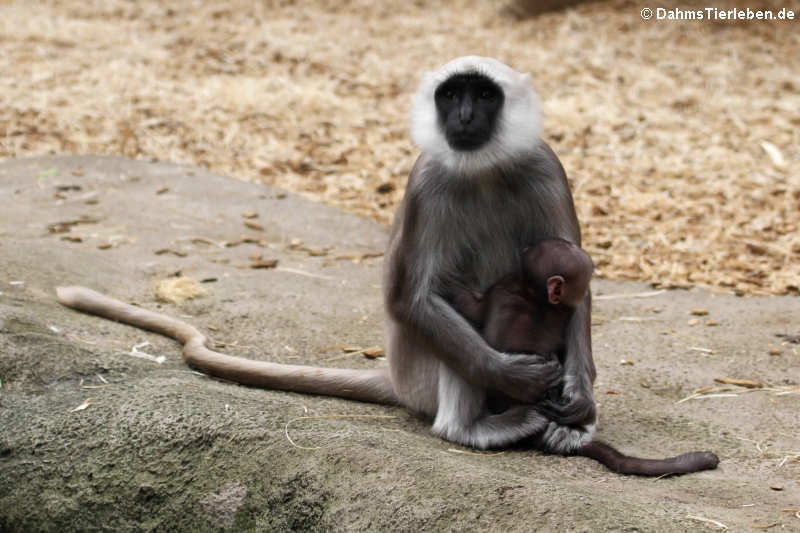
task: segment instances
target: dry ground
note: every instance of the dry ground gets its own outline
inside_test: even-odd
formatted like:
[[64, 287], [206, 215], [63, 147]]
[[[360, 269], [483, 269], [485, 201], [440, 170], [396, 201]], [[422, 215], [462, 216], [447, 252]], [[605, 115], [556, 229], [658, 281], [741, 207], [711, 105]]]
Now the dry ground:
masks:
[[[545, 136], [562, 158], [572, 182], [589, 252], [594, 256], [601, 278], [641, 280], [667, 286], [701, 285], [738, 293], [798, 293], [800, 282], [800, 143], [800, 82], [797, 77], [800, 54], [800, 22], [643, 21], [639, 13], [644, 4], [622, 1], [598, 2], [520, 22], [501, 14], [502, 2], [346, 2], [173, 1], [92, 0], [79, 2], [0, 2], [0, 159], [52, 153], [116, 154], [197, 165], [241, 179], [271, 183], [385, 222], [391, 218], [416, 153], [406, 133], [409, 102], [421, 72], [467, 52], [494, 56], [532, 74], [546, 113]], [[766, 1], [776, 10], [788, 4]]]
[[[123, 300], [188, 320], [210, 338], [211, 346], [228, 353], [274, 362], [371, 369], [387, 362], [341, 351], [342, 343], [364, 347], [381, 344], [380, 252], [386, 242], [386, 228], [365, 219], [265, 187], [221, 177], [196, 168], [115, 158], [46, 157], [0, 163], [0, 198], [9, 198], [0, 213], [0, 532], [189, 531], [399, 532], [674, 533], [728, 531], [800, 531], [799, 345], [775, 334], [797, 333], [800, 297], [738, 297], [699, 290], [652, 291], [641, 282], [594, 281], [593, 350], [598, 372], [595, 394], [600, 414], [598, 434], [629, 453], [652, 457], [710, 448], [722, 458], [718, 470], [657, 479], [615, 475], [588, 459], [543, 455], [523, 447], [480, 454], [432, 436], [429, 423], [402, 409], [344, 400], [238, 386], [191, 371], [181, 359], [178, 344], [161, 336], [76, 312], [54, 302], [53, 286], [84, 283]], [[204, 282], [208, 295], [176, 305], [154, 301], [154, 284], [179, 272]], [[764, 386], [753, 389], [718, 383], [717, 377], [756, 380]], [[255, 255], [280, 261], [275, 269], [249, 268]], [[166, 359], [162, 364], [129, 355], [132, 346]], [[264, 224], [263, 232], [244, 226], [253, 220]], [[241, 243], [243, 230], [254, 238]], [[691, 315], [699, 307], [709, 314]]]

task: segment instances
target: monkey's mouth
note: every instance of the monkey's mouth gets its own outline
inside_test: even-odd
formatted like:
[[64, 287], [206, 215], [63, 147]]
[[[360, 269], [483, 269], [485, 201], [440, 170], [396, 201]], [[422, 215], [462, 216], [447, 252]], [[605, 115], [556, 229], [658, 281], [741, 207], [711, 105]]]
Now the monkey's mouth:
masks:
[[447, 141], [451, 148], [458, 151], [474, 151], [486, 144], [486, 140], [483, 135], [477, 134], [467, 131], [460, 131], [447, 135]]

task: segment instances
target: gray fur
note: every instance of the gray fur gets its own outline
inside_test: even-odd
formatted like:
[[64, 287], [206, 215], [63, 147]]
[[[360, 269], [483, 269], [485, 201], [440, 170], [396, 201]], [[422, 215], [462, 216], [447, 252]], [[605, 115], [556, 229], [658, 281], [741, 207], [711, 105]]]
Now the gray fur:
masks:
[[[519, 270], [522, 249], [542, 238], [558, 237], [580, 245], [580, 232], [564, 171], [554, 153], [538, 137], [540, 119], [536, 97], [525, 76], [494, 60], [471, 56], [454, 60], [424, 81], [417, 96], [412, 130], [423, 151], [410, 175], [403, 207], [398, 211], [386, 258], [385, 298], [389, 369], [357, 370], [316, 368], [249, 360], [215, 352], [204, 347], [205, 339], [194, 327], [168, 316], [126, 304], [82, 287], [59, 288], [58, 298], [64, 305], [167, 335], [183, 343], [186, 362], [212, 375], [251, 385], [385, 403], [399, 403], [434, 419], [434, 432], [449, 440], [478, 448], [500, 447], [529, 437], [546, 450], [569, 454], [590, 440], [595, 419], [592, 386], [594, 374], [589, 333], [589, 297], [577, 307], [567, 329], [565, 365], [540, 356], [496, 352], [448, 302], [443, 290], [448, 280], [481, 293], [504, 276]], [[431, 112], [431, 99], [437, 83], [461, 71], [481, 73], [496, 81], [505, 93], [505, 102], [490, 141], [482, 149], [458, 152], [450, 149]], [[487, 389], [500, 392], [515, 402], [503, 413], [489, 413], [486, 403]], [[532, 404], [563, 377], [566, 401]]]
[[[493, 166], [484, 166], [485, 154], [448, 153], [443, 131], [426, 131], [422, 126], [438, 128], [430, 118], [430, 96], [438, 84], [453, 74], [477, 70], [503, 82], [502, 89], [514, 91], [516, 101], [526, 101], [524, 90], [534, 96], [526, 77], [510, 75], [504, 65], [498, 76], [492, 76], [494, 62], [471, 58], [451, 61], [440, 73], [428, 76], [416, 98], [415, 123], [412, 128], [423, 149], [435, 147], [421, 155], [410, 175], [403, 205], [397, 213], [386, 260], [386, 297], [388, 354], [394, 391], [401, 403], [434, 418], [433, 432], [448, 440], [480, 448], [503, 446], [525, 438], [535, 439], [543, 449], [567, 454], [591, 439], [595, 420], [592, 387], [594, 372], [589, 334], [589, 297], [577, 307], [568, 327], [563, 375], [565, 384], [564, 404], [543, 409], [529, 403], [563, 376], [559, 364], [538, 356], [501, 353], [493, 349], [446, 300], [445, 287], [451, 281], [481, 293], [505, 275], [519, 270], [521, 250], [542, 238], [559, 238], [581, 245], [580, 231], [564, 170], [554, 152], [537, 136], [523, 152], [518, 138], [513, 140], [514, 150], [507, 152], [492, 147]], [[489, 412], [486, 405], [486, 389], [498, 390], [517, 401], [510, 409], [497, 415]], [[530, 122], [538, 132], [538, 108], [518, 105], [513, 111], [533, 114], [526, 117], [514, 116], [514, 122]], [[574, 427], [562, 426], [557, 419], [562, 410]], [[500, 132], [506, 141], [516, 133], [506, 128]], [[510, 120], [501, 114], [500, 128]], [[526, 140], [531, 133], [530, 127], [521, 134]]]
[[[449, 305], [442, 291], [449, 279], [481, 292], [504, 276], [519, 269], [521, 249], [544, 237], [558, 237], [580, 245], [579, 229], [565, 175], [556, 155], [540, 141], [524, 159], [502, 169], [464, 179], [422, 154], [411, 175], [404, 204], [398, 213], [389, 248], [386, 279], [388, 351], [392, 378], [399, 401], [434, 418], [434, 432], [449, 440], [481, 448], [501, 446], [526, 437], [535, 437], [550, 426], [542, 443], [549, 450], [565, 453], [591, 437], [588, 431], [568, 430], [552, 423], [524, 400], [539, 397], [562, 372], [557, 363], [525, 355], [504, 354], [493, 350], [470, 324]], [[520, 401], [519, 405], [500, 415], [489, 414], [485, 406], [486, 388], [497, 389]], [[587, 339], [568, 339], [568, 357], [591, 360]], [[591, 399], [591, 380], [565, 377], [574, 396]], [[580, 373], [588, 364], [568, 362], [564, 365]], [[438, 374], [437, 388], [429, 388], [432, 370]], [[585, 325], [575, 324], [572, 331], [584, 331]], [[584, 321], [588, 315], [575, 313]], [[566, 437], [563, 443], [553, 436]]]

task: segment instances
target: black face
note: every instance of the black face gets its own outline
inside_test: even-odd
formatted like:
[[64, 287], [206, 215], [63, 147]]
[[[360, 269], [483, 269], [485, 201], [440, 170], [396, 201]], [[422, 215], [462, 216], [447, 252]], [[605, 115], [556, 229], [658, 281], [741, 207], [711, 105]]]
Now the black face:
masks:
[[503, 91], [495, 82], [480, 74], [458, 74], [449, 78], [436, 89], [435, 100], [439, 121], [449, 145], [455, 150], [468, 151], [479, 149], [491, 139], [504, 99]]

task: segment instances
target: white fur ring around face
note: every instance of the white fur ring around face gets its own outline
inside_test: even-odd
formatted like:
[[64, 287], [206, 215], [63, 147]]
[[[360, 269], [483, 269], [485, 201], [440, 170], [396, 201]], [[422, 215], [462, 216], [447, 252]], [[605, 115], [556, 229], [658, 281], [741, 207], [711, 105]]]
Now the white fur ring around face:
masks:
[[[476, 56], [465, 56], [450, 61], [437, 70], [425, 75], [415, 96], [411, 118], [411, 136], [421, 150], [457, 173], [470, 174], [483, 171], [530, 152], [539, 143], [542, 121], [538, 97], [531, 87], [530, 75], [521, 73], [495, 59]], [[504, 93], [504, 103], [500, 113], [496, 132], [489, 143], [479, 149], [470, 151], [457, 151], [450, 147], [439, 125], [434, 96], [437, 87], [451, 77], [459, 74], [480, 74], [494, 81]]]

